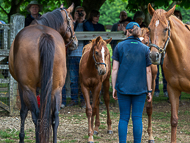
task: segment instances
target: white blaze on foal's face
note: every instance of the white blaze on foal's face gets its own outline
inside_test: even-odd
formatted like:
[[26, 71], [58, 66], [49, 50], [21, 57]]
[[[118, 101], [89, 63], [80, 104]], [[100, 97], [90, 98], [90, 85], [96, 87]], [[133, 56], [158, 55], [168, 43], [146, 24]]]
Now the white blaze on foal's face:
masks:
[[156, 28], [159, 24], [159, 20], [157, 20], [155, 24]]
[[103, 63], [104, 63], [104, 59], [105, 51], [104, 47], [102, 47], [101, 51]]

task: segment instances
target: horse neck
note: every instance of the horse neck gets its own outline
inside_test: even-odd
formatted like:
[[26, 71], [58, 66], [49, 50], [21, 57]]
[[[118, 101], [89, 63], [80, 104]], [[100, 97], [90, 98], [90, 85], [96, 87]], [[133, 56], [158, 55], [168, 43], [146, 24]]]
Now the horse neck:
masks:
[[[173, 64], [178, 65], [182, 62], [183, 62], [183, 56], [184, 58], [186, 53], [187, 55], [187, 44], [186, 42], [188, 34], [186, 35], [183, 33], [187, 33], [187, 29], [186, 28], [178, 19], [176, 20], [175, 18], [171, 17], [170, 20], [171, 33], [170, 40], [166, 49], [166, 52], [169, 59], [172, 59], [169, 61], [173, 61]], [[188, 40], [190, 38], [189, 36]]]

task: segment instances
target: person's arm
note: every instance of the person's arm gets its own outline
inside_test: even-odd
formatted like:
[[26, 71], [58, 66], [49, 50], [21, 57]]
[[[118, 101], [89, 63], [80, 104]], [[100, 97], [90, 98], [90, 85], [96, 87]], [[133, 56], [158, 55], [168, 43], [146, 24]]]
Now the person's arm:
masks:
[[117, 97], [117, 93], [115, 89], [115, 88], [117, 77], [119, 66], [119, 62], [115, 60], [113, 60], [112, 74], [112, 83], [113, 93], [113, 97], [116, 101], [118, 98]]
[[147, 81], [148, 93], [147, 98], [147, 102], [151, 102], [152, 100], [152, 78], [151, 65], [147, 67], [146, 67]]

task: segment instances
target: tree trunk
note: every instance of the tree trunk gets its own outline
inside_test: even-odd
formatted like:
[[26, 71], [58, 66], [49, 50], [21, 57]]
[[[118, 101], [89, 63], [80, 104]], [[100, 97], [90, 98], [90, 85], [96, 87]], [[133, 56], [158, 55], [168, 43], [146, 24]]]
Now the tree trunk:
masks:
[[73, 14], [74, 12], [74, 11], [77, 6], [81, 6], [81, 0], [66, 0], [66, 2], [69, 8], [69, 6], [73, 3], [74, 3], [74, 7]]
[[99, 10], [103, 4], [106, 0], [83, 0], [83, 5], [82, 5], [84, 8], [87, 14], [88, 17], [89, 12], [93, 9]]
[[11, 15], [16, 14], [14, 13], [19, 13], [20, 11], [20, 5], [25, 1], [23, 0], [18, 0], [20, 1], [16, 0], [12, 0], [11, 3], [11, 7], [10, 12], [6, 15], [8, 15], [8, 22], [10, 22], [10, 19]]
[[149, 23], [150, 23], [151, 17], [149, 13], [147, 11], [147, 6], [142, 6], [140, 7], [141, 11], [145, 14], [145, 20], [144, 21], [147, 27], [148, 27]]

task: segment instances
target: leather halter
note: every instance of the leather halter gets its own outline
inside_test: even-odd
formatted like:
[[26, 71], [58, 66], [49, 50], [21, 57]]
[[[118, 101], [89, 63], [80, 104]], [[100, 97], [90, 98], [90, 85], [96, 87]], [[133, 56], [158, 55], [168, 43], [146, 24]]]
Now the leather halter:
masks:
[[96, 69], [97, 69], [97, 65], [103, 64], [103, 66], [104, 64], [106, 68], [106, 64], [105, 63], [97, 62], [94, 55], [94, 46], [92, 47], [93, 49], [93, 57], [95, 64]]
[[70, 16], [69, 18], [67, 11], [63, 8], [60, 8], [60, 10], [64, 10], [66, 14], [67, 22], [67, 27], [66, 31], [63, 36], [64, 38], [66, 35], [67, 31], [70, 31], [71, 33], [71, 40], [65, 45], [66, 47], [74, 40], [75, 36], [75, 34], [74, 36], [70, 25], [71, 18], [70, 20]]
[[155, 44], [152, 44], [149, 36], [149, 47], [151, 48], [152, 47], [156, 47], [154, 48], [158, 49], [159, 53], [162, 54], [162, 61], [161, 59], [162, 63], [165, 56], [165, 53], [168, 43], [169, 42], [171, 33], [170, 32], [171, 28], [170, 30], [170, 23], [168, 20], [168, 37], [166, 42], [165, 43], [164, 48], [161, 48]]

